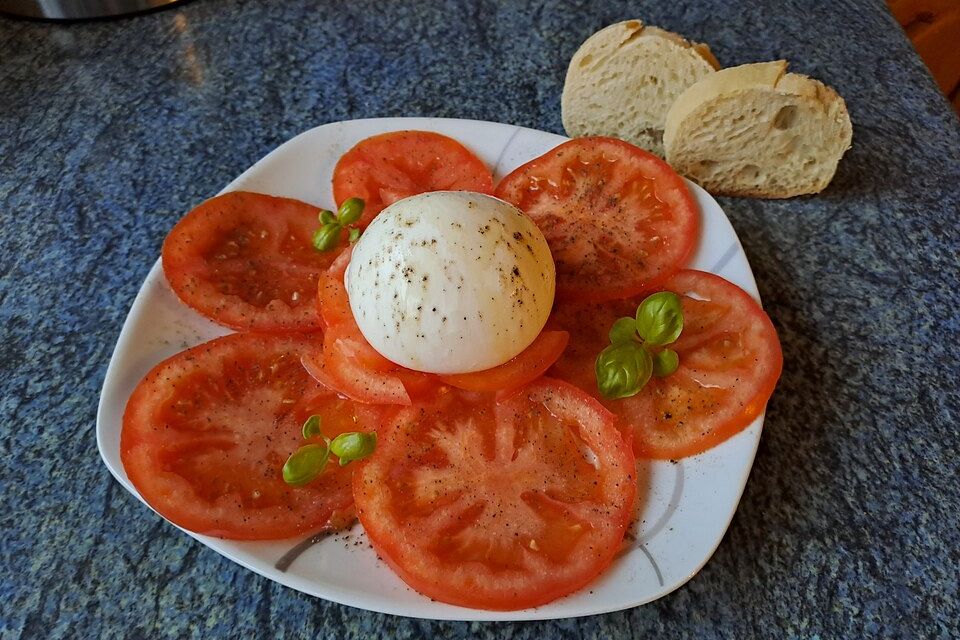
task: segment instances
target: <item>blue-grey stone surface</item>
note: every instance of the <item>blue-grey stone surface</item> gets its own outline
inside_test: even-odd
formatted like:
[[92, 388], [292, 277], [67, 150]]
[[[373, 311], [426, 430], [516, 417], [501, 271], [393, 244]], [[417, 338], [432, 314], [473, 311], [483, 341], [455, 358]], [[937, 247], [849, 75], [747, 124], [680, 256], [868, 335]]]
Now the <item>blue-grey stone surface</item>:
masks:
[[[117, 637], [503, 638], [958, 637], [960, 346], [960, 124], [886, 9], [879, 1], [553, 1], [345, 2], [198, 0], [168, 10], [116, 21], [60, 25], [0, 18], [0, 626], [1, 638]], [[630, 611], [583, 619], [517, 624], [434, 623], [369, 613], [304, 596], [243, 569], [168, 526], [119, 487], [98, 459], [93, 431], [99, 390], [121, 323], [166, 234], [179, 216], [292, 135], [323, 122], [370, 116], [428, 115], [496, 120], [562, 133], [558, 101], [568, 58], [590, 33], [614, 21], [636, 17], [709, 43], [724, 65], [779, 58], [832, 85], [846, 98], [854, 124], [854, 145], [825, 194], [785, 201], [722, 199], [753, 265], [766, 306], [780, 333], [786, 362], [749, 484], [732, 526], [711, 562], [683, 588], [656, 602]]]

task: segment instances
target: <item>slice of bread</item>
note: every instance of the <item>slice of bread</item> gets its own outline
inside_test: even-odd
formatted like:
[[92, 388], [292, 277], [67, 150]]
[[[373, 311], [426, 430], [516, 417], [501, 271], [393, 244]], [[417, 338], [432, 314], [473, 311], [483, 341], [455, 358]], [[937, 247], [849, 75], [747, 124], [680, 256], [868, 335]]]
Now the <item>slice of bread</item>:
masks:
[[653, 27], [646, 27], [637, 19], [611, 25], [592, 35], [583, 43], [570, 61], [561, 100], [562, 120], [567, 134], [572, 137], [594, 135], [613, 136], [629, 142], [663, 157], [662, 138], [666, 113], [677, 97], [688, 87], [719, 68], [719, 64], [706, 45], [689, 42], [678, 35]]
[[692, 179], [714, 194], [771, 198], [783, 198], [819, 192], [831, 181], [841, 157], [851, 145], [852, 125], [843, 99], [832, 88], [806, 76], [786, 72], [787, 64], [784, 60], [728, 68], [708, 76], [686, 90], [676, 101], [667, 115], [664, 139], [667, 161], [680, 173]]

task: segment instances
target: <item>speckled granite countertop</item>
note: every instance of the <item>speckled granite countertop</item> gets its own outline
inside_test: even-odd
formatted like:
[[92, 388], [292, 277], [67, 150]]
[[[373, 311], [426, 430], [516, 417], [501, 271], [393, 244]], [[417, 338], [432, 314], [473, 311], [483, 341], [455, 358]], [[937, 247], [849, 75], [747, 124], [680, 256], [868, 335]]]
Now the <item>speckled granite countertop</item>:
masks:
[[[960, 377], [960, 125], [895, 23], [878, 1], [850, 0], [811, 2], [487, 2], [407, 3], [199, 0], [173, 9], [120, 21], [61, 26], [0, 19], [0, 449], [0, 637], [473, 637], [496, 638], [785, 637], [958, 637]], [[585, 36], [610, 22], [636, 17], [708, 42], [725, 65], [783, 57], [794, 61], [793, 68], [831, 83], [846, 98], [855, 124], [854, 145], [824, 195], [782, 202], [721, 200], [739, 233], [783, 343], [785, 365], [747, 491], [725, 540], [704, 570], [679, 591], [648, 606], [594, 618], [523, 624], [432, 623], [369, 613], [313, 599], [248, 572], [171, 528], [120, 488], [99, 460], [93, 435], [99, 390], [120, 325], [167, 232], [178, 217], [284, 140], [319, 123], [366, 116], [429, 115], [500, 121], [560, 132], [559, 96], [567, 60]]]

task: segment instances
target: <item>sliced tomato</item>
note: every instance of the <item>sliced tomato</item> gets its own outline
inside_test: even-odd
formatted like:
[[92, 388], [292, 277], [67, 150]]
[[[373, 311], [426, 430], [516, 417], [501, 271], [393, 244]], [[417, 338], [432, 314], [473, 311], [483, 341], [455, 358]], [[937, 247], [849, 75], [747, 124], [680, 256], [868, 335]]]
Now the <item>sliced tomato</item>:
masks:
[[534, 220], [548, 241], [556, 264], [558, 297], [594, 301], [627, 297], [649, 288], [683, 267], [697, 241], [699, 225], [698, 208], [683, 179], [659, 158], [628, 143], [611, 138], [594, 137], [571, 140], [518, 168], [499, 183], [494, 195], [515, 205]]
[[615, 417], [581, 390], [562, 382], [542, 378], [499, 404], [491, 393], [474, 393], [446, 387], [429, 401], [401, 410], [379, 433], [377, 451], [354, 472], [354, 493], [358, 515], [377, 553], [414, 589], [432, 598], [457, 605], [486, 609], [509, 610], [541, 605], [585, 586], [605, 569], [619, 549], [631, 514], [635, 494], [634, 463], [629, 447], [615, 427]]
[[268, 332], [311, 331], [321, 328], [315, 304], [318, 277], [337, 256], [338, 251], [319, 252], [312, 247], [312, 234], [319, 227], [318, 208], [296, 200], [246, 192], [232, 192], [209, 199], [191, 211], [176, 224], [165, 240], [162, 252], [164, 273], [176, 295], [185, 303], [213, 321], [237, 330], [252, 330]]
[[722, 442], [748, 426], [763, 410], [774, 389], [782, 368], [782, 354], [776, 332], [768, 316], [746, 292], [717, 275], [685, 269], [669, 279], [661, 287], [681, 296], [685, 326], [678, 341], [671, 346], [679, 355], [679, 369], [666, 378], [652, 378], [637, 396], [616, 400], [602, 400], [597, 389], [594, 368], [596, 357], [608, 343], [608, 331], [618, 317], [634, 315], [642, 297], [599, 304], [558, 304], [551, 319], [554, 325], [571, 331], [571, 345], [551, 370], [552, 374], [574, 383], [603, 401], [605, 406], [619, 416], [621, 427], [632, 431], [635, 455], [644, 458], [675, 459], [700, 453]]
[[374, 136], [361, 141], [340, 158], [333, 173], [333, 193], [338, 206], [349, 197], [358, 197], [364, 200], [365, 206], [359, 225], [364, 228], [383, 208], [405, 197], [431, 191], [470, 191], [489, 194], [493, 192], [492, 176], [490, 171], [480, 159], [456, 140], [437, 133], [422, 131], [397, 131]]
[[324, 337], [323, 358], [324, 366], [319, 366], [314, 362], [304, 363], [318, 382], [358, 402], [380, 405], [386, 404], [409, 405], [412, 399], [428, 396], [441, 384], [435, 375], [406, 369], [391, 362], [374, 350], [353, 323], [343, 323], [329, 327]]
[[351, 467], [331, 463], [318, 479], [296, 488], [283, 482], [282, 468], [286, 458], [303, 444], [301, 425], [310, 414], [321, 414], [323, 434], [331, 438], [344, 431], [377, 428], [382, 416], [376, 409], [346, 400], [314, 383], [301, 365], [301, 356], [312, 348], [308, 338], [294, 334], [268, 335], [247, 333], [224, 336], [175, 355], [154, 367], [133, 391], [125, 410], [121, 435], [121, 458], [128, 477], [145, 501], [172, 523], [197, 533], [231, 539], [280, 539], [340, 524], [352, 506]]
[[328, 370], [321, 345], [320, 349], [314, 348], [301, 355], [301, 362], [308, 374], [318, 383], [325, 388], [334, 392], [341, 393], [337, 388], [342, 385], [332, 376]]
[[318, 279], [317, 308], [323, 325], [327, 327], [346, 322], [354, 322], [346, 288], [344, 284], [344, 274], [349, 263], [352, 252], [352, 248], [347, 248], [340, 253], [327, 270], [320, 274]]
[[467, 390], [478, 391], [497, 392], [508, 394], [543, 375], [560, 356], [566, 348], [570, 335], [565, 331], [542, 331], [530, 346], [511, 360], [494, 368], [471, 373], [438, 376], [441, 381], [452, 386]]
[[351, 325], [345, 323], [328, 327], [324, 337], [324, 359], [327, 365], [326, 371], [337, 391], [359, 402], [375, 404], [390, 404], [409, 405], [411, 400], [400, 377], [393, 373], [398, 367], [376, 352]]

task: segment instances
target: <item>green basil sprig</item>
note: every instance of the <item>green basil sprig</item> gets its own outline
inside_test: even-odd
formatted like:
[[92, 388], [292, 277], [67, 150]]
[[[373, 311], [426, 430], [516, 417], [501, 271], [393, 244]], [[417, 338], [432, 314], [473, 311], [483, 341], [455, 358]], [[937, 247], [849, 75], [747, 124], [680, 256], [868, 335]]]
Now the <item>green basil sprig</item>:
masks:
[[624, 317], [617, 319], [609, 332], [609, 339], [612, 345], [615, 345], [632, 342], [637, 338], [636, 319], [629, 317]]
[[636, 315], [636, 330], [646, 343], [653, 346], [661, 346], [676, 342], [683, 328], [682, 306], [679, 297], [674, 293], [667, 291], [663, 291], [647, 297], [638, 308]]
[[358, 240], [361, 232], [359, 228], [352, 226], [359, 220], [362, 215], [365, 205], [363, 199], [352, 197], [343, 202], [336, 214], [328, 210], [321, 210], [319, 217], [321, 225], [313, 235], [313, 246], [320, 251], [327, 251], [336, 247], [340, 240], [344, 229], [348, 229], [348, 239], [351, 244]]
[[376, 432], [349, 432], [338, 435], [331, 441], [321, 433], [321, 416], [312, 414], [304, 423], [301, 430], [304, 439], [313, 440], [320, 438], [322, 442], [313, 442], [303, 445], [287, 459], [282, 469], [282, 475], [285, 482], [290, 485], [301, 486], [310, 482], [320, 475], [326, 467], [331, 453], [338, 457], [340, 466], [344, 466], [350, 462], [362, 459], [372, 454], [376, 446]]
[[647, 383], [652, 375], [665, 377], [675, 372], [679, 365], [679, 356], [674, 350], [663, 347], [676, 341], [683, 330], [683, 316], [680, 298], [672, 292], [666, 291], [647, 296], [639, 306], [634, 318], [626, 317], [619, 318], [609, 330], [610, 345], [598, 355], [595, 365], [595, 373], [598, 387], [602, 395], [609, 399], [619, 399], [636, 395]]
[[339, 463], [342, 467], [352, 461], [364, 458], [372, 454], [376, 446], [377, 437], [375, 432], [349, 432], [341, 434], [334, 438], [330, 445], [330, 451], [339, 458]]
[[311, 415], [304, 423], [302, 427], [302, 435], [304, 439], [309, 439], [317, 437], [323, 437], [321, 429], [321, 417], [318, 415]]
[[636, 344], [623, 343], [609, 346], [603, 350], [597, 358], [595, 367], [598, 386], [604, 397], [611, 399], [618, 399], [634, 395], [648, 382], [653, 370], [653, 364], [651, 356], [647, 350]]
[[679, 355], [673, 349], [663, 349], [653, 356], [653, 374], [658, 377], [664, 377], [668, 376], [676, 371], [679, 365]]
[[329, 458], [329, 447], [325, 444], [308, 444], [301, 447], [288, 458], [282, 469], [283, 479], [288, 484], [299, 486], [306, 484], [315, 479], [324, 470]]

